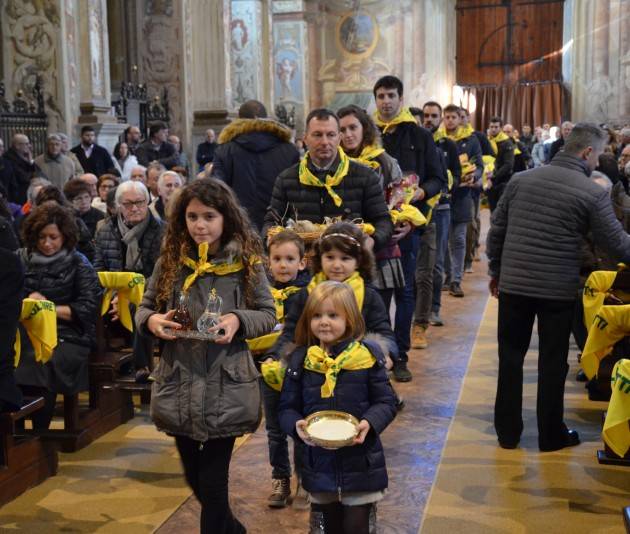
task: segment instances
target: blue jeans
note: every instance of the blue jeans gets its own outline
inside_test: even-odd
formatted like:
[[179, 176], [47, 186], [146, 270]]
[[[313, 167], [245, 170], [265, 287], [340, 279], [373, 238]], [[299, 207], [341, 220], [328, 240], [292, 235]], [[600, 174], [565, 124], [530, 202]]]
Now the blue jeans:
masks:
[[455, 283], [460, 284], [463, 276], [465, 253], [466, 253], [466, 235], [468, 222], [456, 223], [451, 222], [450, 229], [449, 243], [450, 265], [450, 277], [451, 283]]
[[445, 262], [445, 258], [448, 248], [448, 241], [450, 225], [450, 208], [448, 209], [434, 210], [433, 215], [433, 220], [436, 227], [436, 246], [435, 263], [433, 271], [433, 284], [432, 311], [438, 315], [441, 307], [441, 290], [444, 282]]
[[394, 289], [394, 294], [396, 305], [395, 322], [394, 331], [399, 351], [399, 359], [404, 362], [408, 361], [408, 357], [407, 353], [410, 349], [410, 333], [413, 317], [415, 305], [415, 280], [416, 260], [420, 243], [420, 234], [418, 230], [413, 230], [406, 236], [398, 242], [402, 254], [401, 260], [405, 281], [405, 287]]

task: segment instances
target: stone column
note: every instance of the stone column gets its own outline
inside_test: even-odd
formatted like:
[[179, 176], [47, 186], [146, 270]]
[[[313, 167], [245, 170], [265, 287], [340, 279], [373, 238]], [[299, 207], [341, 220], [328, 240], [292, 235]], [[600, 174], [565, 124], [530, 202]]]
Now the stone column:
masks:
[[79, 26], [78, 40], [80, 53], [80, 114], [78, 118], [77, 135], [83, 125], [92, 125], [96, 130], [98, 143], [112, 151], [120, 134], [127, 125], [118, 124], [112, 111], [111, 104], [108, 33], [107, 24], [107, 7], [106, 0], [83, 0], [78, 3], [79, 9], [77, 18]]
[[233, 100], [231, 85], [230, 49], [232, 45], [231, 40], [227, 34], [230, 28], [230, 0], [216, 0], [212, 1], [191, 1], [190, 25], [191, 48], [189, 77], [191, 81], [192, 142], [193, 156], [197, 145], [205, 139], [205, 131], [212, 127], [218, 133], [228, 122], [228, 116]]

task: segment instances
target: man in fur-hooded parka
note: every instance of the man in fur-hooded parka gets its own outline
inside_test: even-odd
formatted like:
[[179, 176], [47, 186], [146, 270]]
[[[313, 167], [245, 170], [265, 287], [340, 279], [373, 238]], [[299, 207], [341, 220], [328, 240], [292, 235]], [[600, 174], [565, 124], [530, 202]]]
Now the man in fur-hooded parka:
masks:
[[283, 171], [299, 161], [299, 153], [291, 141], [291, 131], [279, 123], [266, 118], [266, 110], [260, 102], [248, 101], [239, 108], [239, 118], [227, 126], [219, 135], [219, 144], [214, 157], [212, 175], [228, 184], [234, 191], [241, 204], [246, 208], [254, 225], [261, 231], [265, 214], [270, 203], [271, 195], [276, 177]]

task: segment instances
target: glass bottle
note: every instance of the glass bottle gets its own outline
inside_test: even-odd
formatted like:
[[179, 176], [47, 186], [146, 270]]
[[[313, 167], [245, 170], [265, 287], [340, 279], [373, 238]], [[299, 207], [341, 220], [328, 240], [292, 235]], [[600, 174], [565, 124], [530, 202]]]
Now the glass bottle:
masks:
[[181, 291], [179, 294], [178, 303], [173, 320], [178, 323], [182, 325], [182, 330], [193, 330], [193, 322], [190, 314], [189, 307], [189, 297], [187, 292]]
[[199, 318], [197, 322], [197, 328], [200, 332], [207, 333], [209, 329], [215, 326], [219, 323], [219, 317], [221, 316], [222, 298], [216, 294], [216, 289], [213, 288], [209, 294], [207, 304], [204, 313]]

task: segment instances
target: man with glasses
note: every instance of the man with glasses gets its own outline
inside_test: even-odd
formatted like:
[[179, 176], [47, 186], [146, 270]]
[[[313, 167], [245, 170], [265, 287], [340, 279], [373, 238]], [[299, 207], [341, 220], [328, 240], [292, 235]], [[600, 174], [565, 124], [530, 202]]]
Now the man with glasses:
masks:
[[[96, 271], [127, 272], [134, 272], [142, 274], [148, 279], [151, 275], [159, 255], [164, 225], [152, 215], [149, 209], [149, 194], [147, 188], [140, 182], [130, 180], [118, 186], [115, 195], [117, 215], [107, 220], [96, 234], [94, 267]], [[144, 381], [148, 378], [150, 358], [152, 348], [146, 339], [141, 338], [134, 333], [133, 349], [137, 381]]]

